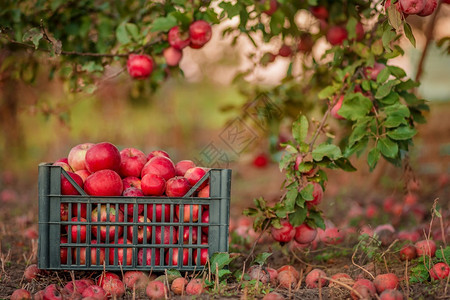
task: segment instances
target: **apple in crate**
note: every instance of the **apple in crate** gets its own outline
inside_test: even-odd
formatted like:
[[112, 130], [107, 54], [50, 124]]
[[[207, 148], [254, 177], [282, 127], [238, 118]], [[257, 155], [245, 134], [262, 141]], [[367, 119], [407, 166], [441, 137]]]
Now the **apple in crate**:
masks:
[[[125, 197], [143, 197], [144, 193], [140, 189], [132, 187], [128, 188], [129, 189], [124, 190], [123, 195]], [[130, 203], [127, 203], [127, 216], [133, 216], [134, 212], [134, 205]], [[138, 204], [138, 207], [137, 214], [141, 214], [143, 212], [144, 208], [144, 204]], [[119, 204], [119, 208], [125, 215], [125, 204]]]
[[168, 153], [162, 150], [155, 150], [151, 152], [150, 152], [147, 157], [147, 160], [149, 160], [153, 158], [154, 157], [165, 157], [170, 159], [170, 157]]
[[[197, 243], [198, 235], [198, 229], [197, 227], [193, 227], [190, 229], [191, 227], [189, 226], [185, 226], [183, 229], [183, 242], [186, 244], [196, 244]], [[190, 236], [192, 236], [192, 242], [190, 243], [189, 240]], [[191, 232], [192, 230], [192, 234]]]
[[[105, 260], [105, 248], [102, 248], [90, 247], [90, 265], [103, 265], [103, 264]], [[85, 265], [87, 261], [87, 248], [80, 248], [80, 264]], [[96, 246], [97, 242], [97, 241], [92, 239], [91, 244]], [[76, 257], [76, 251], [73, 251], [74, 256], [73, 261], [75, 261]]]
[[167, 181], [166, 186], [166, 195], [169, 197], [182, 197], [190, 190], [191, 186], [186, 178], [181, 176], [177, 176], [172, 178], [171, 178]]
[[[146, 254], [145, 261], [145, 265], [149, 266], [153, 265], [151, 264], [152, 254], [152, 248], [146, 248], [142, 249], [139, 249], [138, 254], [138, 263], [139, 265], [143, 265], [144, 259], [144, 254]], [[160, 257], [161, 257], [159, 248], [154, 249], [155, 252], [154, 265], [160, 265]]]
[[136, 188], [141, 189], [141, 179], [138, 177], [128, 176], [130, 177], [127, 177], [123, 178], [122, 183], [123, 181], [123, 189], [125, 190], [131, 187], [132, 187]]
[[124, 148], [120, 153], [121, 160], [120, 164], [119, 173], [123, 178], [131, 176], [134, 177], [139, 177], [141, 173], [142, 169], [147, 162], [147, 158], [145, 154], [141, 151], [137, 149], [133, 148]]
[[[172, 259], [170, 262], [170, 249], [168, 249], [166, 254], [165, 261], [166, 265], [178, 265], [179, 253], [179, 248], [173, 248], [172, 251]], [[183, 248], [182, 259], [182, 265], [188, 265], [189, 254], [189, 250], [187, 248]]]
[[[191, 220], [191, 210], [192, 212], [192, 222], [196, 222], [198, 221], [199, 211], [199, 206], [197, 205], [187, 205], [187, 204], [183, 206], [183, 213], [184, 211], [183, 220], [185, 222], [190, 222]], [[177, 205], [176, 210], [176, 214], [177, 218], [181, 220], [181, 215], [179, 205]]]
[[175, 176], [175, 167], [173, 163], [169, 158], [162, 156], [155, 156], [148, 161], [143, 168], [141, 174], [141, 178], [148, 174], [155, 174], [160, 176], [164, 178], [166, 181]]
[[183, 161], [179, 161], [175, 166], [176, 176], [184, 176], [187, 170], [188, 170], [197, 166], [195, 164], [193, 161], [189, 160], [181, 160]]
[[[133, 248], [129, 247], [130, 248], [110, 248], [109, 251], [109, 261], [110, 265], [114, 265], [115, 259], [115, 254], [117, 251], [117, 258], [116, 265], [128, 266], [132, 265]], [[125, 242], [124, 238], [119, 238], [117, 244], [128, 245], [133, 245], [132, 241], [126, 240]]]
[[[195, 168], [188, 169], [185, 174], [184, 176], [188, 181], [191, 186], [194, 186], [207, 172], [207, 170], [203, 168], [199, 167], [193, 167]], [[200, 190], [203, 188], [208, 184], [208, 180], [206, 180], [199, 186], [198, 190]]]
[[122, 196], [123, 186], [122, 180], [120, 177], [115, 171], [109, 170], [100, 170], [90, 175], [86, 180], [84, 184], [84, 189], [87, 194], [94, 196]]
[[[150, 225], [138, 225], [135, 232], [135, 226], [128, 226], [127, 235], [128, 233], [127, 238], [133, 241], [134, 231], [137, 235], [137, 242], [141, 244], [142, 244], [145, 239], [146, 242], [150, 241], [152, 230]], [[152, 221], [149, 218], [145, 219], [145, 217], [141, 215], [142, 216], [138, 216], [138, 219], [137, 224], [146, 222], [149, 223]], [[133, 223], [133, 218], [131, 217], [129, 221]], [[146, 238], [144, 238], [144, 234], [146, 230]]]
[[[93, 210], [91, 215], [91, 219], [93, 223], [98, 222], [124, 222], [124, 216], [122, 212], [112, 207], [109, 208], [109, 220], [108, 217], [108, 211], [106, 205], [101, 205], [100, 210], [100, 219], [99, 216], [98, 206]], [[93, 235], [98, 239], [99, 239], [103, 242], [106, 241], [107, 235], [107, 226], [105, 225], [97, 226], [99, 225], [92, 225], [91, 227]], [[115, 236], [116, 230], [118, 231], [118, 236], [121, 237], [123, 230], [123, 226], [109, 225], [109, 241], [113, 241]], [[98, 232], [98, 227], [100, 227], [100, 232]]]
[[[164, 231], [162, 228], [163, 226], [156, 226], [155, 229], [155, 244], [174, 244], [176, 243], [178, 239], [178, 235], [176, 227], [172, 227], [172, 230], [171, 230], [170, 226], [164, 226]], [[171, 232], [172, 231], [172, 235]]]
[[86, 168], [89, 172], [93, 173], [102, 170], [110, 169], [109, 170], [119, 171], [121, 162], [121, 156], [119, 151], [113, 144], [106, 142], [102, 142], [104, 143], [99, 143], [89, 148], [86, 153], [85, 160]]
[[[61, 194], [64, 195], [78, 195], [80, 194], [67, 178], [66, 179], [62, 173], [61, 175]], [[75, 173], [71, 172], [67, 172], [69, 175], [76, 183], [80, 188], [83, 188], [83, 180], [80, 176]]]
[[[206, 248], [201, 248], [200, 251], [200, 265], [206, 265], [209, 256], [208, 252], [208, 249]], [[194, 257], [194, 264], [197, 264], [198, 260], [198, 253], [196, 248], [193, 253]], [[208, 245], [208, 243], [202, 243], [202, 245]]]
[[[163, 208], [163, 204], [148, 204], [147, 207], [147, 217], [154, 222], [160, 222], [162, 221], [163, 211], [164, 209], [164, 221], [166, 222], [170, 221], [170, 206], [169, 204], [165, 204]], [[154, 214], [154, 207], [155, 209], [155, 217]]]
[[96, 144], [90, 143], [84, 143], [76, 146], [71, 149], [68, 155], [68, 163], [71, 167], [73, 171], [75, 171], [87, 169], [86, 167], [85, 160], [86, 153], [88, 149], [95, 145]]

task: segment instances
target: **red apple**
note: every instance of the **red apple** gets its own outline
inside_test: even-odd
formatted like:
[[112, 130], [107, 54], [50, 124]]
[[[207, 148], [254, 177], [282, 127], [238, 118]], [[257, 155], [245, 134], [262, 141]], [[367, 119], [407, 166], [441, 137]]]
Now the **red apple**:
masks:
[[382, 300], [404, 300], [404, 297], [401, 291], [390, 289], [388, 289], [386, 290], [380, 294], [379, 299]]
[[280, 56], [284, 57], [288, 57], [292, 55], [292, 51], [291, 47], [285, 44], [283, 44], [280, 48], [278, 54]]
[[207, 185], [205, 187], [201, 189], [198, 193], [198, 197], [203, 198], [209, 198], [210, 196], [210, 187], [211, 186]]
[[89, 286], [85, 281], [81, 280], [76, 280], [74, 281], [70, 281], [64, 286], [63, 291], [64, 291], [66, 295], [70, 295], [74, 293], [75, 292], [77, 292], [81, 294], [85, 291], [88, 286], [89, 288]]
[[154, 157], [165, 157], [169, 159], [170, 159], [170, 157], [168, 153], [162, 150], [156, 150], [152, 151], [148, 154], [147, 159], [148, 161]]
[[150, 299], [165, 299], [166, 292], [166, 287], [164, 283], [160, 281], [154, 280], [149, 282], [146, 288], [146, 294], [149, 298]]
[[[170, 263], [170, 250], [168, 249], [165, 257], [165, 261], [166, 265], [167, 265], [177, 266], [178, 264], [179, 248], [173, 248], [172, 251], [172, 260]], [[189, 250], [187, 248], [183, 248], [182, 260], [182, 264], [183, 266], [188, 265], [189, 254]]]
[[75, 216], [79, 216], [83, 218], [86, 218], [87, 206], [86, 204], [82, 203], [72, 203], [72, 216], [77, 217]]
[[[76, 189], [62, 173], [61, 176], [61, 194], [64, 195], [78, 195], [80, 194]], [[72, 179], [77, 183], [80, 188], [83, 188], [83, 182], [82, 178], [78, 175], [72, 172], [67, 172]]]
[[174, 226], [172, 229], [172, 236], [170, 226], [164, 226], [164, 231], [163, 231], [161, 226], [156, 226], [155, 229], [155, 244], [174, 244], [177, 242], [178, 238], [177, 230]]
[[[132, 265], [133, 249], [134, 248], [128, 247], [126, 248], [110, 248], [109, 251], [109, 263], [110, 265], [114, 265], [131, 266]], [[123, 245], [133, 245], [132, 241], [126, 240], [125, 242], [124, 238], [119, 238], [116, 244]], [[115, 260], [115, 255], [117, 251], [117, 262], [118, 263], [114, 264]]]
[[[150, 240], [151, 236], [151, 230], [152, 232], [151, 226], [147, 225], [138, 225], [136, 229], [137, 230], [136, 235], [137, 233], [137, 242], [141, 244], [145, 239], [146, 243]], [[134, 226], [129, 226], [128, 229], [128, 234], [127, 238], [131, 240], [133, 240], [133, 238]], [[149, 218], [145, 219], [145, 217], [141, 215], [137, 217], [139, 218], [138, 219], [137, 223], [142, 223], [146, 222], [150, 223], [151, 221]], [[146, 230], [146, 237], [144, 237], [145, 232]]]
[[[128, 197], [143, 197], [144, 193], [140, 189], [132, 187], [131, 187], [123, 191], [123, 196]], [[134, 213], [134, 205], [130, 203], [127, 203], [127, 216], [131, 216], [132, 217]], [[144, 204], [138, 204], [138, 209], [137, 214], [141, 214], [144, 210]], [[119, 208], [124, 214], [125, 216], [125, 204], [121, 204], [120, 203]]]
[[314, 41], [311, 35], [307, 33], [301, 35], [300, 40], [297, 45], [297, 51], [304, 53], [310, 53], [314, 45]]
[[432, 279], [433, 278], [435, 280], [440, 280], [445, 279], [449, 276], [450, 270], [450, 268], [446, 263], [442, 262], [438, 262], [440, 263], [436, 263], [429, 272]]
[[281, 225], [282, 227], [278, 229], [279, 228], [272, 227], [271, 232], [272, 237], [277, 241], [279, 242], [286, 243], [290, 241], [294, 238], [296, 232], [292, 225], [290, 224], [288, 220], [284, 219], [285, 220], [281, 220]]
[[[374, 285], [370, 280], [364, 279], [359, 279], [354, 283], [353, 287], [352, 285], [353, 290], [357, 291], [362, 297], [364, 299], [372, 299], [376, 294], [376, 289]], [[352, 291], [351, 295], [352, 299], [356, 300], [360, 299], [356, 293]]]
[[[155, 156], [148, 161], [143, 168], [141, 174], [141, 178], [148, 174], [155, 174], [160, 176], [164, 178], [166, 181], [175, 176], [175, 167], [173, 163], [169, 158], [162, 156]], [[141, 183], [142, 185], [142, 181], [141, 179]]]
[[[102, 248], [90, 247], [90, 265], [103, 265], [103, 264], [105, 260], [105, 248]], [[87, 248], [80, 248], [80, 264], [84, 265], [87, 264]], [[73, 251], [73, 261], [77, 261], [76, 260], [77, 251]], [[97, 244], [97, 240], [92, 240], [90, 245], [95, 245]]]
[[181, 60], [183, 55], [181, 51], [173, 47], [169, 47], [163, 50], [163, 55], [168, 66], [177, 66]]
[[91, 147], [95, 145], [96, 144], [90, 143], [83, 143], [85, 144], [80, 144], [76, 146], [71, 149], [68, 155], [68, 163], [75, 172], [79, 170], [87, 169], [85, 163], [85, 158], [87, 150]]
[[98, 286], [103, 287], [105, 282], [109, 281], [113, 279], [117, 279], [120, 280], [120, 276], [114, 273], [110, 272], [103, 272], [100, 276], [97, 281]]
[[63, 244], [67, 244], [68, 243], [68, 239], [66, 237], [62, 236], [61, 235], [60, 242], [60, 258], [61, 264], [67, 264], [68, 250], [68, 248], [67, 247], [63, 247]]
[[403, 260], [411, 260], [417, 257], [417, 252], [416, 248], [412, 245], [404, 245], [400, 251], [400, 259]]
[[[60, 208], [60, 220], [63, 221], [67, 221], [68, 219], [68, 204], [66, 203], [61, 203]], [[72, 216], [73, 214], [73, 208], [72, 210]]]
[[[72, 225], [71, 228], [71, 242], [74, 243], [85, 243], [86, 241], [86, 234], [87, 226], [85, 225]], [[79, 221], [77, 217], [74, 217], [70, 220], [73, 222], [85, 222], [86, 224], [87, 220], [84, 218], [80, 217]], [[66, 226], [66, 232], [68, 229], [66, 224]], [[79, 235], [79, 241], [78, 238], [78, 233]]]
[[134, 289], [137, 291], [144, 291], [149, 281], [149, 277], [143, 272], [141, 271], [126, 271], [123, 277], [123, 281], [126, 287], [127, 287], [132, 290]]
[[196, 49], [200, 48], [204, 45], [211, 39], [212, 33], [211, 27], [206, 21], [202, 20], [197, 20], [191, 24], [189, 28], [190, 42], [190, 47]]
[[183, 295], [185, 292], [185, 288], [188, 282], [184, 277], [177, 277], [172, 283], [171, 287], [171, 291], [176, 295]]
[[127, 61], [127, 69], [130, 76], [135, 79], [145, 79], [149, 77], [153, 71], [154, 63], [153, 59], [150, 56], [146, 55], [134, 54], [130, 54]]
[[313, 192], [313, 200], [311, 201], [307, 201], [306, 203], [308, 207], [309, 208], [313, 207], [321, 203], [323, 196], [323, 190], [321, 185], [315, 182], [313, 182], [314, 187]]
[[121, 299], [122, 297], [125, 293], [125, 286], [121, 280], [115, 278], [111, 278], [113, 279], [104, 282], [103, 287], [104, 291], [106, 292], [107, 296], [110, 295], [114, 299]]
[[378, 80], [377, 79], [378, 74], [386, 67], [385, 65], [381, 63], [375, 62], [373, 67], [368, 67], [364, 68], [365, 75], [369, 78], [374, 81]]
[[317, 288], [320, 286], [325, 287], [328, 281], [322, 277], [326, 277], [326, 273], [323, 271], [319, 269], [313, 269], [312, 271], [308, 273], [305, 279], [306, 287], [309, 288]]
[[253, 161], [253, 165], [258, 168], [263, 168], [267, 166], [269, 162], [269, 159], [267, 155], [263, 153], [256, 156]]
[[400, 6], [402, 10], [405, 14], [417, 14], [421, 12], [424, 9], [426, 0], [399, 0]]
[[126, 177], [122, 179], [123, 185], [123, 189], [125, 190], [131, 187], [132, 187], [136, 188], [141, 189], [141, 179], [137, 177]]
[[32, 299], [35, 300], [44, 300], [44, 298], [45, 290], [42, 290], [38, 291], [34, 294]]
[[355, 29], [356, 33], [356, 40], [359, 41], [363, 39], [365, 34], [364, 28], [362, 24], [363, 23], [357, 22]]
[[[164, 205], [164, 209], [162, 204], [148, 204], [147, 207], [147, 214], [148, 218], [154, 222], [161, 222], [162, 220], [163, 214], [164, 216], [164, 221], [166, 222], [170, 221], [170, 205], [168, 204]], [[154, 209], [155, 207], [155, 211], [154, 213]]]
[[434, 241], [432, 240], [423, 240], [415, 243], [415, 246], [417, 251], [417, 255], [418, 257], [427, 256], [434, 257], [435, 255], [436, 249], [436, 245]]
[[105, 290], [101, 287], [97, 285], [92, 285], [88, 287], [83, 291], [82, 295], [84, 298], [88, 298], [92, 299], [101, 300], [107, 299], [107, 294]]
[[88, 177], [90, 177], [88, 176], [92, 174], [88, 171], [84, 169], [83, 170], [79, 170], [74, 173], [76, 174], [82, 178], [83, 182], [84, 183], [87, 178]]
[[[183, 222], [185, 222], [187, 223], [191, 221], [191, 210], [192, 212], [192, 222], [197, 222], [198, 220], [199, 210], [199, 206], [197, 205], [189, 205], [185, 204], [183, 210], [184, 213], [183, 218]], [[180, 219], [181, 214], [180, 213], [180, 209], [178, 205], [177, 204], [176, 210], [175, 208], [177, 218]]]
[[[145, 249], [140, 249], [138, 252], [138, 263], [139, 265], [143, 265], [144, 259], [144, 250], [146, 255], [145, 261], [147, 263], [144, 265], [149, 266], [151, 266], [152, 253], [152, 249], [150, 248], [143, 248]], [[155, 251], [154, 265], [159, 267], [160, 263], [160, 250], [161, 249], [157, 248], [153, 250]]]
[[[296, 159], [294, 167], [297, 172], [299, 169], [300, 164], [303, 162], [303, 159], [302, 155], [298, 155]], [[302, 172], [305, 176], [309, 177], [313, 176], [317, 173], [318, 169], [314, 167], [309, 170], [310, 171]]]
[[[183, 231], [183, 242], [186, 244], [195, 244], [197, 243], [198, 235], [198, 231], [197, 227], [192, 227], [192, 229], [190, 229], [190, 226], [184, 226]], [[189, 241], [190, 237], [192, 237], [192, 241], [191, 242]], [[192, 231], [192, 233], [189, 232]]]
[[119, 150], [112, 144], [107, 142], [103, 142], [94, 145], [87, 150], [85, 158], [86, 169], [90, 172], [93, 173], [98, 171], [107, 169], [115, 171], [119, 171], [121, 162], [121, 156]]
[[277, 277], [279, 284], [280, 287], [291, 290], [297, 285], [298, 280], [295, 276], [293, 272], [287, 271], [283, 271], [278, 273]]
[[137, 149], [133, 148], [124, 148], [120, 153], [121, 163], [120, 161], [119, 173], [123, 178], [128, 177], [139, 177], [143, 168], [147, 161], [146, 155], [141, 151]]
[[[184, 176], [188, 181], [191, 186], [194, 186], [197, 182], [201, 180], [201, 179], [207, 172], [208, 171], [204, 168], [198, 167], [193, 167], [195, 168], [188, 169], [185, 174]], [[197, 190], [199, 190], [206, 186], [208, 183], [208, 179], [201, 184]]]
[[120, 177], [115, 171], [109, 170], [101, 170], [90, 175], [86, 180], [84, 185], [84, 189], [87, 194], [94, 196], [122, 196], [123, 186], [122, 180]]
[[338, 101], [334, 105], [331, 110], [330, 112], [331, 116], [335, 118], [340, 120], [344, 120], [345, 118], [338, 114], [339, 111], [342, 106], [344, 100], [344, 96], [343, 95], [339, 97]]
[[16, 289], [12, 294], [10, 298], [12, 300], [31, 300], [32, 298], [31, 293], [25, 289]]
[[295, 234], [294, 238], [297, 243], [303, 244], [307, 244], [312, 242], [315, 238], [317, 234], [317, 230], [308, 226], [309, 225], [305, 224], [305, 223], [295, 228]]
[[65, 162], [59, 161], [60, 162], [56, 162], [51, 165], [55, 166], [59, 166], [67, 172], [73, 172], [73, 171], [69, 164]]
[[[120, 210], [118, 211], [114, 208], [110, 206], [109, 213], [109, 220], [108, 217], [108, 213], [106, 205], [101, 205], [100, 212], [100, 218], [98, 218], [98, 206], [93, 210], [91, 215], [91, 219], [93, 223], [100, 222], [123, 222], [124, 218], [123, 214]], [[100, 226], [96, 225], [91, 225], [92, 232], [96, 238], [101, 240], [102, 242], [106, 241], [108, 236], [110, 242], [114, 241], [116, 229], [119, 237], [122, 235], [123, 230], [123, 226], [117, 226], [113, 225], [109, 226], [109, 235], [107, 235], [107, 226], [105, 225]], [[98, 232], [98, 227], [100, 227], [100, 232]]]
[[169, 197], [182, 197], [190, 190], [191, 186], [187, 178], [181, 176], [177, 176], [172, 178], [171, 178], [167, 181], [166, 186], [166, 195]]
[[154, 174], [149, 173], [149, 174], [144, 175], [141, 180], [141, 187], [144, 194], [144, 195], [151, 196], [158, 196], [163, 195], [166, 189], [166, 180], [162, 177], [160, 175]]
[[378, 292], [378, 293], [382, 293], [384, 290], [391, 289], [395, 289], [398, 287], [399, 281], [398, 277], [395, 274], [391, 273], [387, 273], [385, 274], [381, 274], [377, 275], [373, 281], [375, 287]]
[[40, 274], [41, 271], [40, 270], [37, 266], [36, 264], [32, 264], [27, 267], [24, 272], [24, 277], [27, 281], [31, 281], [34, 279], [36, 279], [38, 274]]
[[[209, 210], [205, 210], [207, 211], [203, 211], [202, 214], [201, 222], [204, 223], [209, 223]], [[209, 227], [207, 226], [202, 226], [202, 231], [206, 234], [208, 234], [209, 230]]]
[[272, 16], [276, 11], [278, 7], [278, 3], [277, 0], [268, 0], [269, 2], [269, 9], [268, 9], [264, 11], [263, 12], [269, 16]]
[[[202, 248], [200, 251], [200, 265], [206, 265], [207, 261], [209, 257], [208, 249], [206, 248]], [[198, 260], [198, 251], [196, 248], [193, 252], [194, 264], [198, 265], [197, 264]], [[202, 244], [204, 244], [203, 242]], [[206, 242], [205, 244], [207, 244]]]
[[177, 176], [184, 176], [186, 172], [188, 169], [196, 167], [195, 163], [193, 161], [189, 160], [180, 160], [175, 166], [176, 177]]
[[180, 30], [179, 26], [174, 26], [169, 30], [168, 35], [168, 41], [170, 45], [174, 48], [178, 50], [181, 50], [186, 47], [190, 44], [190, 38], [188, 32], [180, 32]]
[[328, 31], [326, 35], [326, 37], [329, 43], [334, 46], [337, 45], [342, 45], [344, 41], [345, 40], [346, 40], [348, 36], [348, 32], [347, 31], [344, 27], [338, 26], [332, 26]]
[[310, 7], [310, 12], [311, 10], [312, 15], [319, 19], [325, 20], [328, 18], [329, 14], [327, 8], [323, 6], [312, 6], [314, 7]]
[[293, 266], [289, 265], [283, 265], [283, 266], [277, 269], [278, 274], [279, 274], [284, 271], [286, 271], [292, 274], [297, 281], [300, 279], [300, 274]]
[[44, 299], [53, 300], [62, 300], [63, 298], [59, 288], [56, 284], [51, 284], [46, 287], [44, 291]]

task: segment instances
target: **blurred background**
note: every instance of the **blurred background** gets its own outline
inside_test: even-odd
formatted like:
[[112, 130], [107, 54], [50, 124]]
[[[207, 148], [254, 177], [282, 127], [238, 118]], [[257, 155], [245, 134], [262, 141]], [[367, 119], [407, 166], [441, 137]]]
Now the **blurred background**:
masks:
[[[251, 119], [241, 120], [237, 112], [227, 108], [245, 103], [241, 88], [231, 83], [236, 73], [253, 65], [248, 55], [256, 50], [248, 40], [240, 37], [235, 47], [229, 47], [231, 40], [222, 37], [221, 32], [228, 24], [213, 27], [213, 40], [200, 50], [186, 49], [180, 65], [185, 77], [176, 76], [166, 82], [154, 93], [150, 93], [144, 82], [132, 80], [122, 69], [121, 62], [111, 66], [97, 84], [97, 91], [92, 94], [72, 92], [68, 84], [57, 79], [49, 80], [49, 69], [41, 68], [35, 81], [31, 84], [12, 79], [5, 72], [7, 63], [14, 63], [14, 54], [5, 55], [0, 49], [0, 124], [0, 203], [17, 202], [37, 207], [37, 172], [39, 162], [52, 162], [67, 156], [71, 148], [79, 143], [108, 141], [120, 148], [135, 147], [147, 153], [156, 149], [166, 150], [175, 162], [183, 159], [202, 160], [206, 151], [214, 149], [226, 159], [221, 166], [233, 169], [232, 196], [232, 216], [239, 216], [245, 207], [251, 206], [253, 198], [263, 196], [273, 202], [280, 197], [283, 178], [277, 163], [281, 153], [269, 154], [270, 140]], [[420, 200], [428, 207], [435, 198], [448, 199], [448, 188], [450, 169], [450, 58], [432, 44], [426, 59], [419, 95], [430, 101], [431, 109], [427, 117], [428, 123], [420, 127], [410, 159], [420, 185]], [[365, 163], [355, 158], [353, 162], [358, 168], [357, 173], [330, 172], [330, 178], [322, 208], [329, 217], [352, 202], [364, 205], [379, 201], [387, 195], [403, 197], [402, 170], [381, 162], [371, 174]], [[414, 78], [425, 40], [423, 31], [426, 25], [425, 19], [412, 16], [411, 20], [418, 47], [414, 48], [405, 40], [400, 41], [407, 53], [392, 63], [401, 66]], [[278, 84], [287, 71], [288, 59], [280, 57], [269, 67], [255, 66], [246, 80], [269, 88]], [[252, 138], [243, 152], [238, 153], [224, 141], [228, 126], [237, 120], [244, 122]], [[436, 40], [450, 35], [449, 18], [441, 18], [435, 29]], [[255, 52], [277, 51], [282, 43], [275, 42]], [[442, 7], [444, 15], [449, 16], [450, 6]], [[324, 49], [318, 46], [314, 55], [320, 56]], [[330, 126], [338, 128], [336, 120], [330, 120]]]

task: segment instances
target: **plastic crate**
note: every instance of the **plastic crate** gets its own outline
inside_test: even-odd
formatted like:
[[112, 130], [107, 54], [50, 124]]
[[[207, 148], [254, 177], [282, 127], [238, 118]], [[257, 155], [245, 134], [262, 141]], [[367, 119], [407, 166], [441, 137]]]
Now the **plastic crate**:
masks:
[[[205, 266], [201, 264], [201, 249], [207, 249], [210, 258], [214, 252], [228, 252], [229, 215], [231, 180], [231, 169], [212, 169], [182, 198], [166, 197], [96, 197], [87, 195], [61, 167], [48, 164], [39, 164], [39, 229], [38, 268], [48, 270], [145, 270], [162, 271], [169, 268], [184, 271], [200, 270]], [[81, 195], [71, 196], [61, 195], [61, 176], [67, 178], [77, 189]], [[199, 186], [208, 179], [210, 186], [210, 198], [192, 197]], [[87, 233], [85, 242], [79, 229], [72, 240], [71, 229], [84, 225]], [[169, 210], [168, 219], [164, 213], [158, 221], [157, 207]], [[118, 212], [123, 207], [123, 220], [113, 220], [114, 211]], [[97, 244], [94, 231], [98, 232], [104, 229], [106, 233]], [[61, 207], [67, 207], [68, 220], [61, 220]], [[202, 223], [201, 215], [209, 210], [209, 223]], [[106, 221], [95, 221], [101, 219], [101, 209], [106, 210]], [[139, 243], [138, 231], [143, 226], [143, 241]], [[127, 243], [119, 243], [120, 230]], [[157, 242], [157, 230], [161, 231], [161, 243]], [[202, 237], [207, 235], [207, 243], [202, 245]], [[185, 210], [189, 215], [188, 221], [184, 222]], [[187, 227], [187, 242], [182, 238]], [[166, 245], [164, 238], [168, 233], [170, 239]], [[182, 259], [185, 252], [188, 256], [187, 262]], [[140, 214], [146, 222], [138, 222]], [[67, 243], [63, 240], [67, 229]], [[150, 238], [148, 238], [147, 228], [150, 228]], [[175, 218], [179, 209], [179, 221]], [[61, 261], [65, 256], [67, 252], [67, 261]], [[173, 265], [173, 258], [177, 258], [177, 263]], [[195, 211], [198, 206], [198, 221]], [[80, 218], [84, 216], [84, 208], [86, 222]], [[119, 259], [121, 251], [124, 259]], [[138, 214], [141, 205], [143, 212]], [[194, 244], [196, 230], [197, 240]]]

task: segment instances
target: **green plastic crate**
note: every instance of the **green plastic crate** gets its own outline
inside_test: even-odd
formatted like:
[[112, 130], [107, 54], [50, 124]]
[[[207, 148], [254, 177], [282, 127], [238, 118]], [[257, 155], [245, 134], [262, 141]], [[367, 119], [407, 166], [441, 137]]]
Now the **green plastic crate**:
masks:
[[[61, 167], [44, 163], [39, 165], [39, 233], [38, 268], [46, 270], [143, 270], [162, 271], [169, 268], [184, 271], [200, 270], [204, 267], [201, 263], [201, 249], [207, 249], [209, 257], [215, 252], [228, 252], [229, 219], [231, 178], [231, 169], [210, 169], [204, 177], [183, 197], [100, 197], [87, 195]], [[81, 194], [76, 196], [61, 195], [61, 176], [65, 176]], [[86, 226], [86, 240], [83, 241], [79, 229], [73, 241], [71, 234], [67, 234], [67, 243], [61, 243], [61, 237], [65, 237], [65, 228], [69, 232], [77, 225]], [[209, 179], [210, 191], [210, 198], [192, 197], [199, 186]], [[92, 231], [100, 228], [105, 225], [106, 232], [105, 239], [97, 244]], [[97, 220], [100, 215], [99, 211], [103, 206], [106, 210], [106, 221], [93, 222], [92, 213], [97, 207]], [[164, 240], [166, 230], [170, 238], [169, 244], [156, 243], [156, 229], [161, 228], [161, 239]], [[169, 210], [169, 221], [163, 213], [160, 221], [156, 220], [156, 205]], [[112, 221], [112, 213], [119, 210], [123, 204], [123, 220]], [[151, 220], [150, 222], [138, 222], [138, 213], [139, 205], [143, 205], [144, 209], [140, 215]], [[139, 243], [137, 233], [139, 226], [144, 226], [144, 241]], [[61, 206], [67, 207], [68, 220], [61, 221]], [[209, 223], [202, 223], [201, 217], [205, 210], [209, 210]], [[123, 233], [122, 238], [129, 240], [129, 244], [118, 244], [121, 229]], [[189, 221], [183, 223], [184, 217], [185, 207], [189, 208]], [[188, 240], [183, 242], [183, 232], [188, 227]], [[202, 244], [202, 235], [207, 235], [207, 243]], [[147, 237], [147, 225], [150, 229], [150, 238], [146, 243]], [[175, 255], [179, 255], [177, 264], [172, 264]], [[188, 254], [188, 261], [183, 261], [183, 252]], [[194, 209], [198, 206], [198, 220], [196, 220]], [[61, 257], [67, 252], [67, 261], [61, 261]], [[119, 254], [122, 250], [124, 258], [119, 262]], [[132, 204], [132, 215], [128, 214], [128, 208]], [[81, 222], [84, 210], [86, 222]], [[179, 220], [177, 220], [175, 212], [179, 209]], [[197, 234], [197, 242], [194, 244], [195, 230]], [[128, 233], [129, 227], [132, 235], [131, 240]], [[76, 220], [71, 221], [75, 214]], [[141, 256], [139, 261], [139, 251]]]

